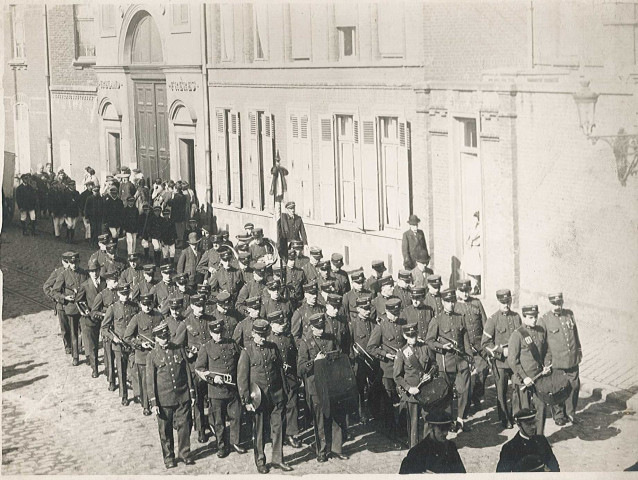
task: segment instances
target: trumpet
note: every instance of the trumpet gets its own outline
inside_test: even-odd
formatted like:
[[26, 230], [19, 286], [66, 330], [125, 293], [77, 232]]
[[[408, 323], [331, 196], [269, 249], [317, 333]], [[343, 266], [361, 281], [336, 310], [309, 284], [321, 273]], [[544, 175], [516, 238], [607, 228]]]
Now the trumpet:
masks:
[[452, 353], [467, 361], [468, 363], [473, 364], [474, 362], [473, 356], [466, 353], [462, 351], [458, 348], [458, 344], [457, 342], [442, 335], [439, 335], [437, 339], [438, 343], [448, 343], [452, 345], [450, 349]]
[[236, 385], [237, 384], [232, 382], [232, 376], [229, 374], [225, 373], [213, 372], [209, 372], [207, 375], [207, 380], [213, 383], [215, 375], [216, 376], [220, 376], [222, 378], [222, 382], [227, 385], [236, 386]]
[[137, 335], [144, 341], [148, 342], [151, 346], [153, 349], [155, 346], [155, 341], [149, 338], [142, 334]]
[[89, 317], [91, 316], [91, 311], [86, 302], [87, 301], [77, 301], [76, 304], [78, 310], [82, 316]]

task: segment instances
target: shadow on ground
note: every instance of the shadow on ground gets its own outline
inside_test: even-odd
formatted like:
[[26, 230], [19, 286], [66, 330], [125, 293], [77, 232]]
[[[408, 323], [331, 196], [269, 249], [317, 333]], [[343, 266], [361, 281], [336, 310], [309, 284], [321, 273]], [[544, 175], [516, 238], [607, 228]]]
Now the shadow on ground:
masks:
[[31, 360], [27, 360], [8, 366], [2, 366], [2, 377], [3, 381], [4, 381], [16, 375], [28, 373], [33, 370], [33, 369], [47, 364], [46, 362], [40, 363], [35, 363]]

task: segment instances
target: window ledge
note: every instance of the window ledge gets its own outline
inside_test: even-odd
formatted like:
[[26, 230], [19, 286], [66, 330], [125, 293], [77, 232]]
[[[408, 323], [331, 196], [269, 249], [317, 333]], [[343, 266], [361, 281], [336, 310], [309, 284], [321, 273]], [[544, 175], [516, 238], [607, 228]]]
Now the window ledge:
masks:
[[347, 232], [372, 236], [382, 238], [397, 240], [401, 240], [403, 232], [397, 229], [386, 228], [385, 230], [363, 230], [354, 225], [341, 223], [337, 224], [326, 224], [322, 222], [308, 218], [302, 217], [306, 225], [327, 228]]
[[72, 62], [73, 66], [77, 69], [83, 69], [85, 68], [94, 66], [96, 63], [96, 58], [94, 57], [80, 57], [78, 58]]
[[27, 63], [26, 58], [12, 58], [8, 63], [11, 68], [18, 69], [26, 69], [27, 67]]

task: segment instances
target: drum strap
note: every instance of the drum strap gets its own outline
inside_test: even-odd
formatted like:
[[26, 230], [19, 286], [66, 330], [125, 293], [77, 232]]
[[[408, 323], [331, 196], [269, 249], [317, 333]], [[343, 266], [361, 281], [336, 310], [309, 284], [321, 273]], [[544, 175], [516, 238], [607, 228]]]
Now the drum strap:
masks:
[[539, 351], [536, 345], [533, 341], [531, 336], [529, 332], [526, 328], [521, 326], [519, 330], [524, 340], [528, 337], [531, 341], [529, 344], [529, 348], [532, 356], [538, 364], [539, 366], [543, 367], [543, 363], [541, 360]]

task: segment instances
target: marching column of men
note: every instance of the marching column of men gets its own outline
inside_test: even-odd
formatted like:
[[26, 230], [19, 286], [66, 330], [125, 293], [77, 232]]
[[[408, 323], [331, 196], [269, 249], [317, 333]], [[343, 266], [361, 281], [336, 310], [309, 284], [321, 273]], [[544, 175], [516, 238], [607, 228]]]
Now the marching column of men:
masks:
[[[110, 392], [118, 389], [123, 407], [129, 405], [129, 383], [133, 389], [133, 401], [141, 405], [143, 415], [156, 414], [165, 467], [176, 466], [172, 428], [178, 431], [178, 458], [191, 465], [189, 433], [194, 424], [200, 444], [215, 436], [218, 457], [247, 452], [239, 435], [243, 410], [252, 422], [254, 458], [258, 473], [268, 473], [264, 445], [268, 436], [273, 444], [270, 467], [291, 471], [283, 456], [283, 443], [301, 449], [300, 410], [311, 410], [317, 460], [321, 464], [330, 458], [347, 459], [342, 450], [348, 426], [357, 415], [362, 424], [373, 418], [394, 438], [404, 427], [411, 448], [441, 448], [457, 461], [445, 432], [471, 430], [467, 422], [471, 405], [479, 411], [490, 371], [496, 385], [498, 417], [505, 429], [518, 424], [525, 440], [532, 434], [521, 425], [534, 415], [534, 435], [543, 436], [546, 401], [538, 384], [555, 369], [568, 379], [570, 395], [551, 408], [557, 425], [576, 422], [581, 348], [573, 312], [564, 308], [561, 292], [548, 296], [553, 308], [538, 320], [538, 305], [523, 306], [522, 317], [511, 310], [512, 294], [506, 288], [495, 293], [501, 308], [488, 318], [480, 300], [470, 296], [470, 280], [459, 280], [454, 288], [442, 289], [441, 276], [432, 273], [417, 282], [412, 271], [400, 270], [396, 286], [381, 260], [372, 261], [373, 275], [366, 280], [363, 268], [344, 273], [342, 256], [337, 253], [324, 262], [321, 248], [310, 247], [310, 257], [302, 256], [303, 242], [293, 239], [284, 253], [284, 270], [268, 261], [274, 250], [259, 228], [239, 237], [234, 249], [222, 235], [209, 235], [205, 243], [195, 224], [190, 224], [177, 272], [170, 261], [160, 267], [160, 281], [155, 281], [156, 264], [142, 265], [138, 253], [128, 255], [128, 266], [116, 259], [116, 245], [108, 234], [97, 236], [99, 248], [88, 260], [86, 271], [79, 267], [79, 254], [70, 251], [62, 255], [62, 266], [54, 270], [42, 289], [56, 304], [65, 351], [72, 356], [72, 365], [78, 365], [82, 339], [92, 377], [99, 377], [98, 349], [102, 338], [104, 368]], [[333, 408], [317, 386], [315, 364], [333, 354], [345, 355], [350, 362], [356, 398], [355, 410], [348, 412]], [[421, 393], [437, 377], [444, 379], [448, 390], [436, 403], [424, 404]], [[500, 468], [523, 468], [537, 459], [502, 459]], [[557, 469], [547, 451], [538, 453], [546, 468]], [[248, 262], [241, 256], [252, 248], [260, 257]], [[534, 448], [547, 450], [547, 446], [535, 439]], [[405, 426], [398, 423], [405, 410]], [[416, 254], [416, 269], [423, 259]], [[502, 455], [513, 455], [509, 446]]]

